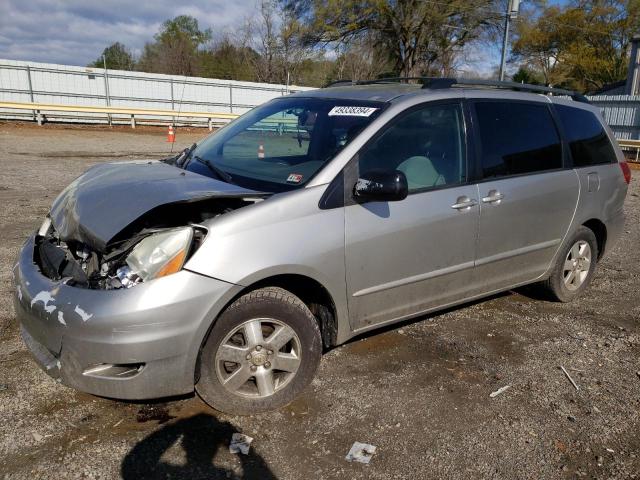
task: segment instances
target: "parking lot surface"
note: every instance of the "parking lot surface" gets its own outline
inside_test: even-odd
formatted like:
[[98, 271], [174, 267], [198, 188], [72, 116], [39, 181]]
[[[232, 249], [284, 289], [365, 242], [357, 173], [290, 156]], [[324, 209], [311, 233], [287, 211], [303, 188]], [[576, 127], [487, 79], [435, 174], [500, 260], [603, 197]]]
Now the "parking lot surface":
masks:
[[[195, 396], [144, 403], [113, 401], [77, 392], [55, 382], [37, 368], [22, 343], [13, 310], [10, 272], [22, 242], [41, 222], [55, 196], [87, 167], [99, 162], [164, 157], [169, 150], [163, 129], [93, 128], [0, 124], [0, 433], [0, 478], [185, 478], [258, 478], [262, 479], [359, 478], [385, 479], [402, 478], [640, 478], [640, 182], [634, 177], [626, 203], [627, 222], [622, 240], [600, 265], [587, 295], [570, 305], [538, 300], [533, 290], [511, 292], [366, 335], [324, 354], [316, 379], [300, 398], [281, 410], [252, 417], [233, 417], [211, 410]], [[346, 462], [345, 457], [355, 441], [377, 446], [369, 465]], [[248, 455], [229, 453], [232, 433], [242, 433], [254, 438]], [[178, 131], [176, 148], [185, 147], [206, 134], [206, 130]], [[579, 388], [572, 385], [560, 367], [564, 367]], [[489, 395], [508, 385], [498, 396]]]

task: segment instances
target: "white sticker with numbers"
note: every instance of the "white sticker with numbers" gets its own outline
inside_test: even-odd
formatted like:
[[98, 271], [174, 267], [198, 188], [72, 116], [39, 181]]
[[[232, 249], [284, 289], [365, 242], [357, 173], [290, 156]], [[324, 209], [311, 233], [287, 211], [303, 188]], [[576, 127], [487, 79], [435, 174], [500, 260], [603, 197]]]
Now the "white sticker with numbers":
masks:
[[360, 106], [335, 106], [329, 111], [328, 116], [351, 116], [368, 117], [377, 110], [377, 108]]

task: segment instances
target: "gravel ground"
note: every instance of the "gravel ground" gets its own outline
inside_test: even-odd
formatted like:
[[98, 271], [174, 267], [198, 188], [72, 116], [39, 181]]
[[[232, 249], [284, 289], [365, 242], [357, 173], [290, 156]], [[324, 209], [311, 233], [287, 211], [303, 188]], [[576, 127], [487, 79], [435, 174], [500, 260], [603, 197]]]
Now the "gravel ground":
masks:
[[[156, 129], [103, 129], [0, 124], [0, 233], [0, 416], [0, 478], [275, 478], [286, 479], [311, 478], [640, 478], [640, 248], [640, 182], [634, 178], [626, 203], [627, 223], [622, 241], [600, 265], [588, 295], [571, 305], [543, 302], [527, 291], [511, 292], [362, 337], [325, 354], [315, 381], [298, 400], [277, 412], [251, 417], [235, 417], [215, 413], [194, 396], [147, 404], [107, 400], [74, 391], [53, 381], [37, 368], [19, 338], [12, 302], [10, 268], [23, 241], [40, 223], [55, 195], [90, 164], [117, 159], [159, 158], [168, 152], [164, 131]], [[355, 440], [378, 446], [370, 464], [347, 463], [344, 458]], [[230, 454], [227, 445], [234, 431], [254, 437], [249, 456]], [[179, 130], [177, 147], [186, 146], [207, 132]], [[581, 388], [577, 392], [558, 367], [562, 364]], [[509, 384], [510, 388], [492, 399], [488, 394]]]

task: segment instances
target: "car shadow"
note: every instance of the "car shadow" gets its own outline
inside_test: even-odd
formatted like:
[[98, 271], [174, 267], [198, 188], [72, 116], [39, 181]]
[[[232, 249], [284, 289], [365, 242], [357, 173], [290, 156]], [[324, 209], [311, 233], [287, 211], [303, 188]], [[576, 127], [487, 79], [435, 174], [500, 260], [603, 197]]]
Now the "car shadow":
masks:
[[[227, 449], [233, 433], [237, 433], [237, 429], [227, 422], [220, 421], [210, 414], [200, 413], [193, 416], [169, 423], [146, 437], [134, 446], [122, 461], [121, 468], [121, 475], [124, 480], [153, 479], [256, 479], [267, 480], [276, 478], [260, 455], [251, 448], [248, 455], [238, 454], [237, 456], [241, 464], [241, 474], [227, 468], [215, 465], [214, 461], [219, 449]], [[186, 462], [180, 465], [170, 463], [164, 460], [163, 456], [177, 441], [184, 450]]]

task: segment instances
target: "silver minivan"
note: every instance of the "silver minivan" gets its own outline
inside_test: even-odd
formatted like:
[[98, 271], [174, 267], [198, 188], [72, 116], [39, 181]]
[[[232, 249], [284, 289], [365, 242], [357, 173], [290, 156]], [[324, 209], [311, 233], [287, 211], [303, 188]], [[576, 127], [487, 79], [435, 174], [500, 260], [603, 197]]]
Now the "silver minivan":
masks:
[[382, 80], [338, 85], [278, 98], [252, 110], [176, 156], [162, 161], [111, 163], [94, 166], [70, 184], [56, 199], [40, 229], [28, 238], [13, 269], [15, 308], [25, 343], [46, 372], [68, 386], [98, 395], [123, 399], [147, 399], [196, 392], [211, 406], [227, 413], [250, 414], [286, 405], [311, 382], [323, 352], [365, 331], [534, 282], [556, 300], [568, 302], [585, 292], [598, 262], [620, 237], [630, 170], [598, 110], [575, 93], [517, 84], [425, 78], [419, 85]]

